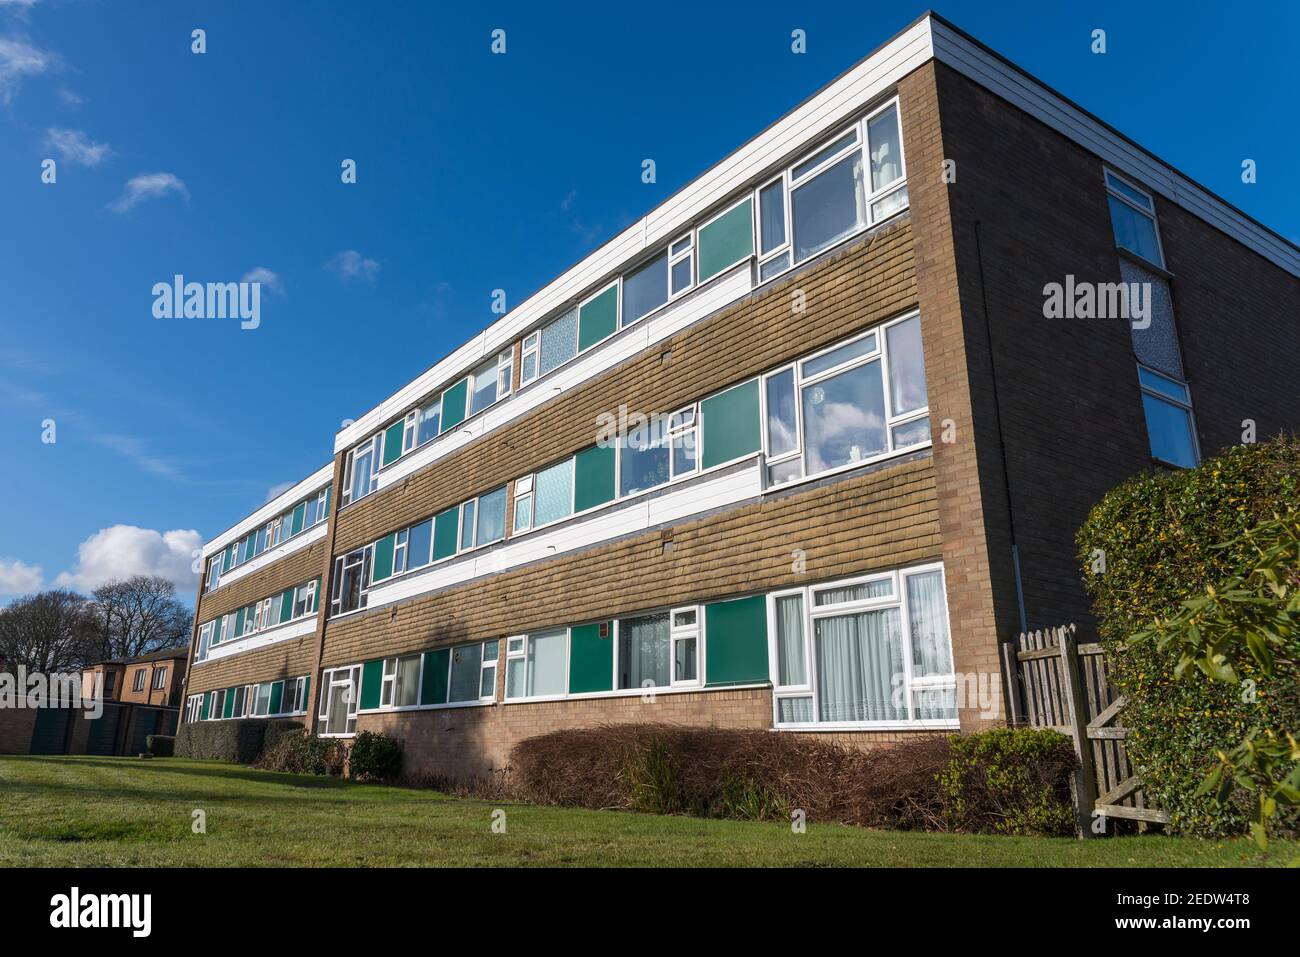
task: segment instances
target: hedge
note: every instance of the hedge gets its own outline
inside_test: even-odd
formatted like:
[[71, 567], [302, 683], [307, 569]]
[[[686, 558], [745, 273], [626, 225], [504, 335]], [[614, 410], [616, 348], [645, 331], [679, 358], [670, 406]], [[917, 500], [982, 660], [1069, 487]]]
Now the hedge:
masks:
[[[1177, 648], [1159, 649], [1154, 640], [1130, 641], [1130, 637], [1175, 613], [1183, 600], [1207, 593], [1207, 588], [1247, 574], [1256, 556], [1242, 534], [1300, 501], [1300, 439], [1286, 435], [1267, 443], [1238, 446], [1187, 471], [1142, 474], [1109, 493], [1092, 511], [1078, 534], [1079, 555], [1115, 686], [1129, 699], [1120, 719], [1129, 730], [1126, 746], [1150, 802], [1169, 811], [1174, 832], [1210, 836], [1244, 833], [1256, 809], [1244, 790], [1231, 795], [1224, 805], [1196, 791], [1216, 762], [1215, 751], [1232, 749], [1250, 727], [1300, 728], [1300, 695], [1293, 680], [1244, 671], [1242, 677], [1256, 683], [1254, 701], [1244, 700], [1239, 686], [1198, 676], [1176, 676]], [[1283, 826], [1296, 826], [1294, 814]]]
[[175, 736], [155, 735], [146, 735], [146, 751], [154, 757], [170, 757], [174, 755], [175, 743]]
[[181, 725], [176, 736], [175, 753], [177, 757], [216, 760], [245, 764], [251, 764], [261, 752], [268, 719], [245, 718], [210, 721], [188, 722]]
[[896, 829], [1018, 834], [1072, 834], [1075, 824], [1068, 779], [1077, 764], [1069, 738], [1044, 729], [1001, 729], [967, 737], [927, 736], [868, 752], [811, 736], [756, 730], [693, 728], [664, 724], [623, 724], [557, 731], [523, 740], [511, 750], [512, 782], [517, 797], [537, 803], [723, 818], [787, 820], [797, 811], [813, 822], [852, 824]]

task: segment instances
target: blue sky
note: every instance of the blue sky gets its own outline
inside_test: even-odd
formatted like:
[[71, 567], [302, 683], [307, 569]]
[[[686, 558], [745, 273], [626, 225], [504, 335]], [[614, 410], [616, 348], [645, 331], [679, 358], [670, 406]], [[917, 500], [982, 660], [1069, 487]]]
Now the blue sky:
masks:
[[[111, 574], [153, 570], [177, 580], [190, 603], [189, 551], [327, 461], [339, 423], [371, 407], [491, 321], [490, 291], [502, 287], [514, 305], [915, 19], [925, 8], [912, 2], [640, 4], [558, 16], [535, 5], [401, 3], [0, 0], [0, 483], [0, 602], [54, 583], [89, 589]], [[1279, 118], [1293, 107], [1297, 5], [947, 2], [936, 10], [1289, 239], [1300, 240], [1300, 196], [1294, 175], [1300, 130]], [[278, 292], [266, 286], [257, 330], [225, 320], [155, 320], [151, 287], [180, 273], [195, 281], [236, 281], [258, 268], [274, 273]], [[506, 29], [507, 55], [489, 53], [492, 29]], [[1107, 30], [1108, 53], [1089, 52], [1092, 29]], [[358, 161], [358, 183], [340, 183], [342, 159]], [[1256, 159], [1260, 181], [1243, 185], [1240, 162]], [[57, 183], [41, 183], [41, 160], [57, 159]], [[792, 29], [807, 30], [807, 53], [790, 52]], [[206, 29], [207, 53], [190, 52], [193, 28]], [[641, 183], [641, 160], [656, 160], [657, 183]], [[44, 419], [55, 419], [57, 442], [41, 442]]]

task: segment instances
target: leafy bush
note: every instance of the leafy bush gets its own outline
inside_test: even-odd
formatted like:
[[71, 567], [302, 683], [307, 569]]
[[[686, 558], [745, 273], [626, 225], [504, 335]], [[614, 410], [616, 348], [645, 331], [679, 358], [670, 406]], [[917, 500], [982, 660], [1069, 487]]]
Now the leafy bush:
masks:
[[998, 728], [968, 736], [952, 736], [950, 764], [939, 774], [939, 782], [946, 799], [945, 808], [951, 830], [966, 832], [990, 832], [1017, 835], [1073, 836], [1076, 820], [1069, 784], [1070, 774], [1079, 767], [1071, 739], [1053, 730], [1033, 728]]
[[[741, 819], [788, 819], [793, 811], [802, 810], [809, 820], [901, 829], [962, 830], [1015, 833], [1061, 833], [1060, 821], [1074, 822], [1068, 782], [1075, 761], [1070, 740], [1054, 733], [1012, 732], [1011, 740], [968, 752], [956, 745], [969, 739], [928, 736], [867, 752], [816, 737], [759, 730], [692, 728], [661, 724], [624, 724], [558, 731], [523, 740], [511, 752], [512, 781], [517, 796], [537, 803]], [[1042, 764], [1018, 776], [1005, 766], [1021, 756]], [[1011, 795], [989, 793], [998, 782], [1019, 788]], [[946, 788], [940, 780], [946, 772], [951, 780]]]
[[[1243, 833], [1258, 810], [1248, 789], [1231, 787], [1221, 802], [1215, 793], [1198, 792], [1207, 774], [1219, 763], [1216, 752], [1233, 750], [1250, 728], [1293, 729], [1300, 727], [1300, 698], [1293, 675], [1267, 674], [1252, 661], [1242, 660], [1236, 677], [1250, 682], [1254, 692], [1246, 697], [1234, 682], [1181, 679], [1179, 650], [1152, 633], [1154, 623], [1178, 614], [1182, 601], [1208, 594], [1208, 588], [1248, 578], [1258, 554], [1244, 534], [1300, 500], [1300, 441], [1291, 436], [1260, 444], [1236, 447], [1194, 469], [1142, 475], [1111, 491], [1092, 511], [1078, 535], [1079, 554], [1110, 667], [1110, 679], [1129, 701], [1120, 718], [1129, 730], [1126, 746], [1150, 802], [1169, 811], [1172, 831], [1209, 836]], [[1279, 825], [1293, 830], [1297, 823], [1293, 814]]]
[[348, 768], [350, 776], [358, 780], [390, 781], [400, 774], [402, 763], [402, 749], [399, 740], [382, 733], [363, 731], [356, 735], [348, 751]]
[[176, 736], [175, 747], [176, 757], [218, 760], [251, 765], [262, 751], [264, 734], [268, 723], [267, 719], [247, 718], [210, 721], [188, 722], [181, 725]]
[[174, 755], [176, 737], [174, 736], [152, 734], [146, 736], [146, 749], [148, 753], [156, 757], [170, 757]]
[[304, 726], [301, 721], [280, 718], [267, 720], [262, 747], [263, 752], [273, 749], [285, 735], [304, 730]]
[[278, 735], [274, 743], [265, 749], [254, 764], [259, 769], [293, 773], [339, 776], [343, 774], [347, 756], [346, 748], [339, 739], [318, 737], [309, 733], [303, 728], [285, 730]]

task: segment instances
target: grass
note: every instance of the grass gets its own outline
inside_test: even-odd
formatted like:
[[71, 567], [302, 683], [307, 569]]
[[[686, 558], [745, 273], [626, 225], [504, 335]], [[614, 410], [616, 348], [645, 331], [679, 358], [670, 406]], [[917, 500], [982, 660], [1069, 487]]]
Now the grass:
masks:
[[[727, 866], [1073, 866], [1233, 866], [1289, 863], [1300, 854], [1299, 845], [1276, 843], [1267, 858], [1245, 841], [1213, 842], [1152, 836], [1087, 841], [879, 831], [813, 823], [800, 835], [784, 824], [724, 821], [501, 804], [452, 798], [438, 793], [252, 770], [229, 764], [172, 759], [0, 756], [0, 866]], [[194, 810], [206, 812], [206, 834], [192, 833]], [[493, 812], [505, 810], [506, 833], [492, 831]]]

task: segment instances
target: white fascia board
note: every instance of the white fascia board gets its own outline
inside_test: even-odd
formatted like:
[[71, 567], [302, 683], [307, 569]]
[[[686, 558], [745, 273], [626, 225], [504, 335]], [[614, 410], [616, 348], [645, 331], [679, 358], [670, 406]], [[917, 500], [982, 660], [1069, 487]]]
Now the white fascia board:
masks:
[[466, 373], [478, 360], [498, 352], [557, 309], [575, 301], [604, 278], [612, 278], [643, 251], [684, 231], [711, 207], [770, 170], [774, 170], [780, 162], [865, 107], [932, 56], [928, 17], [912, 26], [686, 186], [525, 301], [477, 337], [336, 434], [335, 452], [345, 451], [411, 408], [418, 400]]
[[[206, 558], [244, 536], [250, 531], [267, 522], [301, 499], [308, 497], [313, 491], [317, 491], [332, 480], [334, 465], [331, 461], [227, 530], [205, 544], [202, 557]], [[337, 495], [331, 495], [331, 510], [337, 507]]]
[[1022, 71], [940, 20], [930, 19], [934, 58], [950, 67], [1098, 156], [1105, 164], [1163, 196], [1291, 274], [1300, 277], [1300, 249], [1216, 197], [1150, 153], [1131, 142]]

